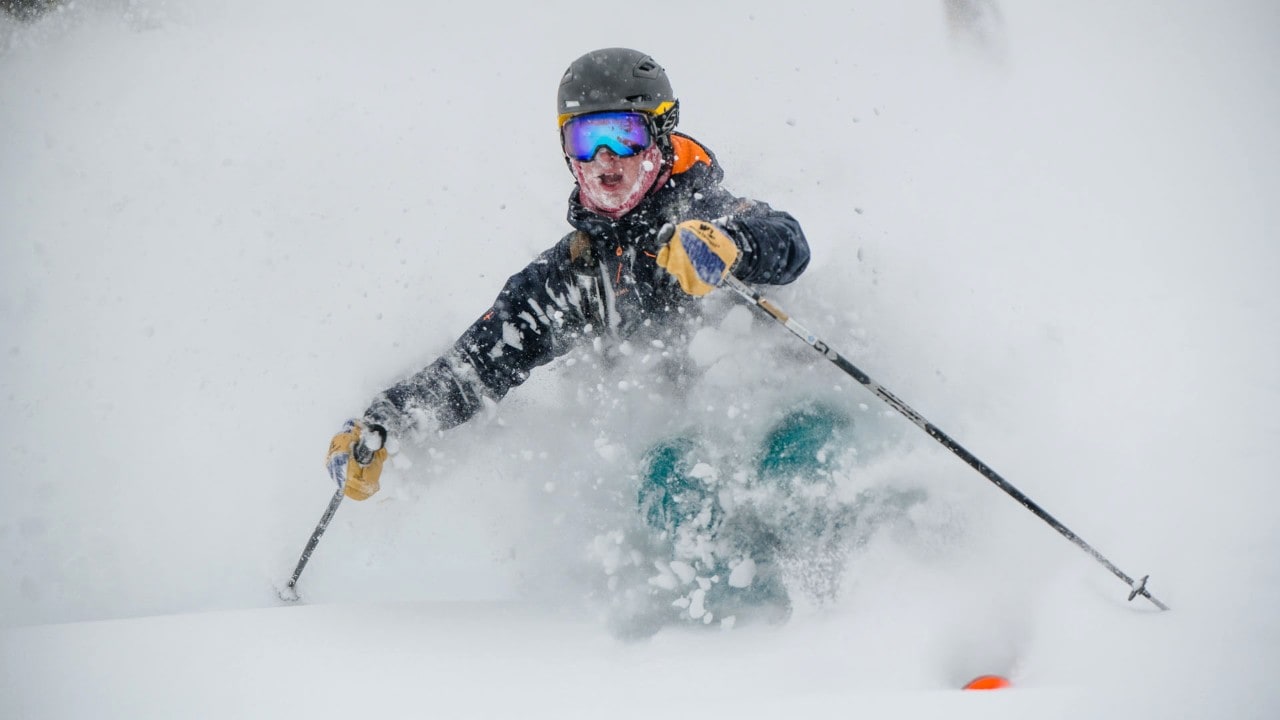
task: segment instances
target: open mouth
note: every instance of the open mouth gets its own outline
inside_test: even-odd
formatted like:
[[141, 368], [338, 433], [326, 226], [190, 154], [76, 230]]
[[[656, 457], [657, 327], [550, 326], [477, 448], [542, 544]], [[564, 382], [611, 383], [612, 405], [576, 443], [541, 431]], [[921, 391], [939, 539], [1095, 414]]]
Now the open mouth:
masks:
[[623, 175], [620, 173], [603, 173], [598, 176], [598, 181], [601, 186], [612, 189], [618, 187], [623, 182]]

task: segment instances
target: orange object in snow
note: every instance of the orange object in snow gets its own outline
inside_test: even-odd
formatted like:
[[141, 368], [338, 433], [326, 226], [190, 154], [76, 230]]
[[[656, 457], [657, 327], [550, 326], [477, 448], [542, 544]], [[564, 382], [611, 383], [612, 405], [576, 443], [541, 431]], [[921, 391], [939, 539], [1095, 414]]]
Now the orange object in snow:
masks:
[[964, 686], [962, 690], [994, 690], [1008, 688], [1012, 686], [1009, 680], [1001, 676], [995, 675], [983, 675], [974, 679]]

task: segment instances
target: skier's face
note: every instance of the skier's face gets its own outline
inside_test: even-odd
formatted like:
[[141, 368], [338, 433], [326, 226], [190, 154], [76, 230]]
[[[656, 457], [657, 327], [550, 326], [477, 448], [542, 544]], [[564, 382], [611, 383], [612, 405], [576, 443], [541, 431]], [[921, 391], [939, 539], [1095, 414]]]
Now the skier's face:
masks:
[[630, 157], [620, 158], [606, 147], [601, 147], [591, 161], [569, 160], [580, 187], [580, 199], [587, 208], [614, 218], [622, 216], [639, 204], [656, 180], [661, 164], [661, 152], [655, 143], [644, 150]]

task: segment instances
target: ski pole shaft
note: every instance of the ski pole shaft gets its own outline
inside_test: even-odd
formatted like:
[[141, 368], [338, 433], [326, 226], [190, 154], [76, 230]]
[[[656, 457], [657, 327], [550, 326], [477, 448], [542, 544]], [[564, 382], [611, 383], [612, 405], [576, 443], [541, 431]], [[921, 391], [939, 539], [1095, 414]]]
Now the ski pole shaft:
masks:
[[953, 439], [881, 385], [755, 290], [732, 275], [727, 275], [723, 281], [726, 286], [765, 312], [843, 371], [865, 387], [973, 468], [983, 476], [1096, 560], [1130, 587], [1129, 601], [1140, 595], [1150, 600], [1161, 611], [1170, 609], [1146, 589], [1147, 576], [1135, 581], [1099, 552]]
[[[280, 593], [281, 598], [290, 601], [298, 599], [296, 584], [308, 562], [311, 555], [339, 506], [344, 496], [344, 487], [339, 487], [330, 501], [326, 510], [313, 532], [284, 591]], [[286, 597], [285, 592], [291, 593], [291, 597]]]

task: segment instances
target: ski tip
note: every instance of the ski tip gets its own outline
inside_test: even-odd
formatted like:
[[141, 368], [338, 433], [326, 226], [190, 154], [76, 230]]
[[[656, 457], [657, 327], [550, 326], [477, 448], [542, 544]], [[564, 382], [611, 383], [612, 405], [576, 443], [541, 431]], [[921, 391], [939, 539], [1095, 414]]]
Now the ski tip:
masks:
[[973, 679], [962, 688], [964, 690], [995, 690], [1008, 688], [1012, 687], [1012, 683], [1006, 678], [998, 675], [983, 675]]

